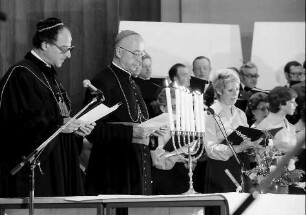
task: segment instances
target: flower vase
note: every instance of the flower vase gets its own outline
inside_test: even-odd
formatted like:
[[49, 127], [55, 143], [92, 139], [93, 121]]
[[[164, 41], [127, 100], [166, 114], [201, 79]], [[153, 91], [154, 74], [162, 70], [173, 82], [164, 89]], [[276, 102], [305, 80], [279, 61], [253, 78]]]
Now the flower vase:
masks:
[[268, 189], [267, 192], [267, 193], [280, 194], [288, 194], [289, 192], [289, 190], [288, 185], [272, 184], [271, 184]]

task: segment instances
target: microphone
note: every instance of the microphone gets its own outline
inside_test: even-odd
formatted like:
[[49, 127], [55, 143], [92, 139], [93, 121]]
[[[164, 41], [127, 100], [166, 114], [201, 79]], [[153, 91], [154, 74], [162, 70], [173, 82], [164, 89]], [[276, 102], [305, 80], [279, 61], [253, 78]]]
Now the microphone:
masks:
[[204, 109], [203, 107], [204, 111], [207, 111], [207, 114], [209, 115], [212, 114], [210, 115], [215, 115], [215, 111], [210, 107], [208, 107], [204, 105]]
[[93, 85], [91, 84], [90, 80], [87, 79], [83, 80], [83, 85], [85, 88], [89, 88], [89, 89], [94, 92], [91, 94], [96, 95], [99, 97], [100, 97], [101, 101], [104, 101], [105, 99], [102, 91], [98, 89]]
[[96, 87], [91, 84], [90, 80], [86, 79], [84, 80], [83, 81], [83, 85], [85, 88], [89, 88], [93, 91], [98, 91], [98, 89]]

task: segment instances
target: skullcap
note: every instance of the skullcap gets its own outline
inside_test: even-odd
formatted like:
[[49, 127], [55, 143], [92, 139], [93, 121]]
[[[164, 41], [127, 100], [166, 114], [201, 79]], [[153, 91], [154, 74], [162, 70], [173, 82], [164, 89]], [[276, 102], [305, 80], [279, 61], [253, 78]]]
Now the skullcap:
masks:
[[60, 19], [52, 17], [48, 18], [47, 18], [43, 20], [41, 20], [37, 23], [36, 28], [38, 32], [40, 32], [54, 28], [58, 26], [62, 26], [64, 25]]
[[130, 37], [128, 36], [136, 35], [140, 36], [139, 34], [131, 30], [124, 30], [120, 32], [119, 32], [115, 39], [115, 44], [117, 44], [122, 40], [125, 38]]

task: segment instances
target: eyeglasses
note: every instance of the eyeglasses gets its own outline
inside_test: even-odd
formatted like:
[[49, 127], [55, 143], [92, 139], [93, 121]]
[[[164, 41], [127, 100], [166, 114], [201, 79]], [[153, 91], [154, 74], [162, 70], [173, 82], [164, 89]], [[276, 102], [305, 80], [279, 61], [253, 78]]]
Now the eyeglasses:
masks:
[[259, 78], [259, 74], [253, 74], [255, 75], [249, 74], [245, 74], [243, 73], [241, 74], [248, 78]]
[[51, 44], [55, 46], [61, 51], [61, 54], [66, 54], [69, 50], [70, 52], [76, 47], [74, 46], [69, 46], [71, 47], [67, 46], [58, 46], [57, 44], [53, 43]]
[[289, 72], [290, 75], [293, 76], [299, 77], [304, 76], [305, 76], [305, 72], [295, 72], [297, 73], [293, 72]]
[[134, 52], [129, 50], [122, 47], [118, 47], [134, 55], [135, 57], [140, 58], [144, 57], [147, 53], [145, 51], [141, 52], [137, 51]]

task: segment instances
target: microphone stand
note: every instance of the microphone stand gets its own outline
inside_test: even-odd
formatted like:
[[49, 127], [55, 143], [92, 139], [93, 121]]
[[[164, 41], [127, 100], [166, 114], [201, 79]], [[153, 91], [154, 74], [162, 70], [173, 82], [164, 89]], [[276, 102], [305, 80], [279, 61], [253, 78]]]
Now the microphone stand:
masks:
[[[208, 113], [212, 115], [224, 138], [227, 145], [230, 149], [232, 153], [235, 158], [235, 159], [240, 167], [241, 171], [242, 191], [244, 191], [244, 179], [243, 175], [245, 171], [244, 169], [244, 165], [243, 163], [238, 156], [237, 153], [233, 147], [232, 142], [228, 140], [228, 136], [225, 129], [224, 124], [223, 124], [221, 119], [218, 115], [213, 112], [213, 109], [211, 112], [208, 108]], [[220, 124], [216, 118], [217, 115], [221, 123], [221, 125]], [[222, 127], [220, 126], [222, 125]]]
[[30, 182], [29, 201], [29, 215], [34, 215], [34, 201], [35, 181], [35, 168], [41, 164], [39, 163], [38, 158], [49, 143], [59, 134], [73, 121], [79, 116], [92, 104], [97, 101], [97, 98], [93, 98], [93, 100], [89, 103], [82, 109], [73, 117], [71, 118], [46, 140], [29, 155], [23, 159], [23, 161], [14, 167], [10, 172], [11, 175], [15, 175], [16, 173], [20, 171], [25, 164], [29, 164], [31, 170], [29, 184]]

